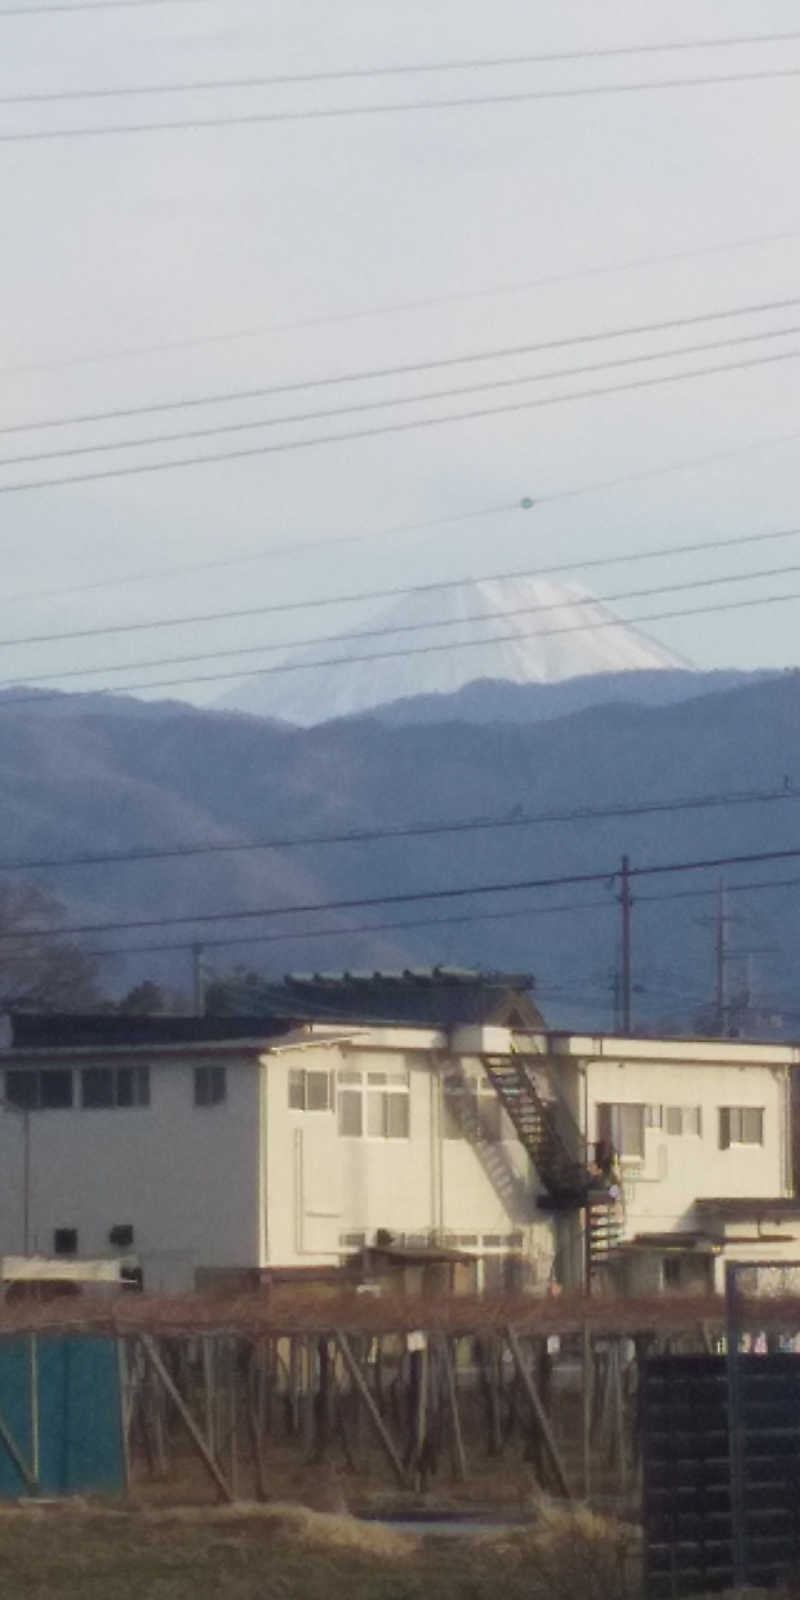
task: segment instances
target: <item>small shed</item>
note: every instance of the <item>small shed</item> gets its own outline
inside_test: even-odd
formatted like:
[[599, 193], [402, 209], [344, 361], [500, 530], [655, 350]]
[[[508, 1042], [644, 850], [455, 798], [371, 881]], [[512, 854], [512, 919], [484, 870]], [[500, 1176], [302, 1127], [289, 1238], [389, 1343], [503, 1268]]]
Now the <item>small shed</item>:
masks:
[[376, 1242], [360, 1251], [360, 1271], [363, 1284], [374, 1286], [387, 1294], [427, 1298], [437, 1298], [449, 1295], [474, 1293], [476, 1288], [476, 1258], [468, 1253], [436, 1244], [407, 1245], [391, 1242]]

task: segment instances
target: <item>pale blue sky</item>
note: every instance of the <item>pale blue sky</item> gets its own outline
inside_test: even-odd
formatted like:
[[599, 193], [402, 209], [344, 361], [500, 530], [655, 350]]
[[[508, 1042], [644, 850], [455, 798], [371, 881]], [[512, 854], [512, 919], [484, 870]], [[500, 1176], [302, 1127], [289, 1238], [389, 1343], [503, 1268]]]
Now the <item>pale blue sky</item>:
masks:
[[[97, 139], [0, 144], [3, 208], [0, 260], [0, 424], [410, 362], [793, 296], [800, 277], [800, 212], [796, 180], [800, 78], [702, 89]], [[0, 497], [7, 582], [0, 615], [3, 636], [415, 581], [798, 525], [798, 441], [520, 513], [512, 510], [406, 537], [377, 538], [380, 530], [496, 506], [800, 431], [797, 361], [672, 386], [188, 471]], [[635, 4], [633, 0], [443, 1], [392, 6], [370, 0], [265, 4], [263, 0], [187, 0], [171, 5], [0, 20], [0, 93], [342, 68], [792, 29], [799, 19], [791, 0]], [[392, 80], [78, 105], [0, 106], [0, 132], [252, 109], [331, 105], [800, 65], [800, 41], [790, 44]], [[2, 652], [0, 677], [279, 640], [347, 624], [359, 611], [342, 612], [212, 626]], [[657, 637], [701, 666], [797, 664], [797, 604], [653, 625]], [[359, 397], [364, 386], [90, 428], [5, 436], [1, 456], [324, 406]], [[374, 535], [354, 546], [117, 590], [45, 598], [38, 591], [349, 530]], [[800, 541], [584, 578], [599, 595], [624, 587], [800, 562]], [[378, 314], [383, 307], [796, 230], [794, 238], [413, 311]], [[556, 358], [531, 357], [368, 388], [374, 398], [623, 354], [606, 345]], [[800, 323], [798, 308], [650, 340], [651, 348]], [[152, 345], [277, 325], [284, 331], [154, 353]], [[800, 589], [800, 574], [738, 586], [736, 596]], [[373, 309], [376, 316], [298, 328], [292, 322]], [[63, 469], [62, 465], [0, 470], [0, 484]], [[770, 351], [800, 350], [800, 333], [771, 341]], [[86, 360], [134, 349], [136, 358]]]

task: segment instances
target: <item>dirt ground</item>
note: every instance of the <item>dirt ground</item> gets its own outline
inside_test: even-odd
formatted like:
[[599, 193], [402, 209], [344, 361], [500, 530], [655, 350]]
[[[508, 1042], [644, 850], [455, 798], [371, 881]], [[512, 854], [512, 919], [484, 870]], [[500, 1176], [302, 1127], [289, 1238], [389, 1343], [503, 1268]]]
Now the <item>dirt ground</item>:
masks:
[[631, 1544], [626, 1530], [581, 1512], [544, 1511], [536, 1528], [495, 1535], [418, 1536], [297, 1505], [240, 1506], [233, 1508], [120, 1509], [71, 1503], [0, 1510], [0, 1593], [9, 1600], [245, 1600], [487, 1600], [577, 1600], [632, 1600], [635, 1592], [625, 1571]]

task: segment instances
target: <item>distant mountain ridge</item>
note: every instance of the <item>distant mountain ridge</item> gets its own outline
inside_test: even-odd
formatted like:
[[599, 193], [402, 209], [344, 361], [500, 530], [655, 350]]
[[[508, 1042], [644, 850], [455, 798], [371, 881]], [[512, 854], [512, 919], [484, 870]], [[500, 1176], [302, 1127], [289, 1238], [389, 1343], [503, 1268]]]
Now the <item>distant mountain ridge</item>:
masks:
[[390, 726], [462, 720], [480, 724], [499, 722], [535, 723], [610, 703], [626, 703], [653, 707], [667, 705], [738, 687], [776, 675], [773, 671], [747, 672], [727, 668], [704, 672], [687, 668], [598, 673], [547, 684], [518, 684], [500, 680], [477, 679], [450, 693], [421, 694], [380, 705], [365, 713]]
[[[608, 702], [542, 721], [443, 722], [385, 726], [373, 715], [300, 730], [237, 714], [103, 696], [42, 696], [40, 704], [0, 695], [0, 824], [3, 862], [162, 848], [176, 852], [164, 860], [37, 869], [35, 877], [64, 901], [69, 921], [90, 924], [143, 921], [146, 928], [87, 932], [93, 950], [143, 946], [142, 953], [108, 963], [108, 982], [120, 989], [146, 975], [190, 990], [192, 941], [205, 943], [204, 962], [213, 973], [244, 963], [274, 977], [296, 970], [387, 969], [434, 964], [534, 971], [539, 1005], [552, 1025], [611, 1026], [613, 975], [618, 962], [619, 908], [614, 874], [624, 851], [633, 866], [800, 847], [800, 673], [760, 677], [664, 706]], [[686, 1028], [713, 991], [713, 913], [719, 872], [641, 880], [634, 886], [634, 998], [638, 1022]], [[730, 991], [748, 987], [784, 1032], [800, 1033], [800, 1003], [793, 1000], [800, 954], [800, 864], [731, 868]], [[432, 891], [598, 873], [599, 882], [555, 889], [437, 899]], [[504, 826], [402, 837], [405, 825], [500, 818]], [[362, 899], [373, 905], [297, 914], [289, 908]], [[233, 908], [289, 912], [261, 920], [220, 920]], [[720, 802], [744, 791], [771, 792], [775, 799], [729, 805]], [[781, 890], [740, 892], [742, 881], [787, 880]], [[715, 806], [687, 809], [672, 802], [705, 794], [719, 797]], [[272, 840], [275, 847], [206, 852], [206, 845], [237, 846]], [[347, 834], [389, 831], [384, 839], [347, 843]], [[390, 907], [380, 897], [410, 894], [421, 898]], [[291, 842], [335, 834], [338, 844]]]

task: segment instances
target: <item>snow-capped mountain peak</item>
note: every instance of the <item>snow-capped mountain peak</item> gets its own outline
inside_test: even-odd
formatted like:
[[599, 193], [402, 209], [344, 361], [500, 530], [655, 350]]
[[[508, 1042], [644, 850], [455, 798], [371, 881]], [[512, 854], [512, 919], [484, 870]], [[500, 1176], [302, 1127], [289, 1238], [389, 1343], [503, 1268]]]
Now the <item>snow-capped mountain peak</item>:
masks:
[[592, 674], [673, 669], [687, 664], [634, 627], [618, 619], [604, 604], [576, 585], [557, 584], [545, 578], [484, 579], [450, 589], [419, 589], [376, 611], [354, 638], [304, 646], [288, 651], [280, 663], [284, 670], [244, 679], [219, 702], [226, 707], [306, 725], [367, 711], [378, 705], [419, 694], [450, 693], [477, 679], [504, 680], [518, 684], [549, 683]]

